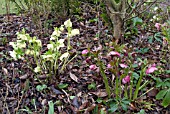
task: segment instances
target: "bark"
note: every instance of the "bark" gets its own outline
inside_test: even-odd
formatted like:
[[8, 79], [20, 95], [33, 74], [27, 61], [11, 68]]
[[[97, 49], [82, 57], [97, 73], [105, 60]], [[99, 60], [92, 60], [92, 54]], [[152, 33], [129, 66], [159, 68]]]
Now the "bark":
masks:
[[116, 43], [118, 43], [120, 39], [122, 43], [123, 41], [123, 36], [122, 36], [124, 32], [124, 21], [126, 10], [126, 0], [120, 0], [119, 3], [116, 3], [115, 0], [106, 0], [106, 4], [107, 4], [110, 17], [111, 21], [112, 21], [113, 27], [114, 28], [113, 31], [114, 34], [113, 35], [116, 41]]

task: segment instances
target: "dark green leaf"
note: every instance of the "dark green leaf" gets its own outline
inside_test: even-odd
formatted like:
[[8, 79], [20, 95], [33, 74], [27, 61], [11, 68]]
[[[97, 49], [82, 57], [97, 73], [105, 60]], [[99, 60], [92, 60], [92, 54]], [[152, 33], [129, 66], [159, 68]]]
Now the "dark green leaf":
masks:
[[127, 106], [129, 105], [122, 103], [121, 102], [122, 109], [126, 111], [128, 107]]
[[160, 100], [158, 99], [163, 99], [163, 98], [167, 92], [167, 90], [165, 89], [160, 91], [159, 92], [156, 96], [156, 99]]
[[37, 91], [42, 91], [42, 90], [47, 88], [48, 87], [44, 84], [42, 85], [37, 85], [36, 88]]
[[68, 86], [68, 84], [60, 84], [57, 86], [61, 89], [67, 88]]
[[143, 22], [144, 21], [140, 18], [138, 17], [134, 17], [136, 18], [133, 18], [133, 26], [135, 26], [139, 24], [142, 24]]
[[141, 109], [140, 112], [136, 113], [139, 114], [145, 114], [145, 110], [143, 109]]
[[113, 113], [114, 112], [118, 109], [118, 104], [114, 104], [113, 106], [113, 103], [110, 107], [109, 112]]
[[170, 103], [170, 89], [168, 89], [164, 99], [163, 100], [162, 105], [166, 108]]
[[170, 74], [170, 70], [165, 70], [166, 75], [167, 74]]
[[134, 71], [132, 75], [137, 81], [139, 78], [139, 74], [135, 72]]
[[154, 35], [155, 40], [156, 40], [161, 43], [162, 43], [161, 37], [161, 33], [159, 32]]
[[96, 84], [94, 82], [92, 83], [89, 85], [88, 86], [89, 91], [91, 89], [95, 89], [96, 88]]

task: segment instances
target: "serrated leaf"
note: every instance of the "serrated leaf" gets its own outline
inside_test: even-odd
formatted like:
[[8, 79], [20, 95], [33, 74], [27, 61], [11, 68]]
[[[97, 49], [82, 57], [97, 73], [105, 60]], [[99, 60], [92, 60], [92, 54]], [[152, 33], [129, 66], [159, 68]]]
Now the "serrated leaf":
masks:
[[159, 99], [157, 100], [162, 99], [163, 99], [163, 98], [167, 92], [166, 88], [165, 90], [158, 91], [160, 92], [156, 95], [156, 99]]
[[170, 103], [170, 89], [168, 89], [166, 94], [163, 100], [162, 105], [166, 108]]

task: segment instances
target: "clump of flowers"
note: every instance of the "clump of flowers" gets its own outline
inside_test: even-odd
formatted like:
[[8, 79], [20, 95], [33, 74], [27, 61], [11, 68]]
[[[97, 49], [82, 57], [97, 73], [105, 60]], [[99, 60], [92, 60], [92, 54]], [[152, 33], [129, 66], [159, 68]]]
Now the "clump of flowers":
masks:
[[[143, 78], [145, 76], [148, 74], [152, 73], [156, 70], [158, 70], [155, 64], [151, 65], [152, 66], [147, 69], [148, 63], [147, 59], [143, 60], [142, 60], [138, 58], [137, 60], [135, 59], [136, 53], [133, 52], [131, 53], [126, 50], [125, 50], [124, 46], [113, 46], [108, 49], [109, 51], [104, 54], [102, 50], [103, 49], [97, 50], [96, 46], [95, 49], [91, 49], [92, 51], [86, 49], [81, 52], [83, 56], [87, 56], [87, 58], [85, 60], [90, 70], [98, 72], [96, 71], [99, 71], [95, 69], [99, 68], [100, 74], [102, 76], [104, 84], [109, 98], [111, 96], [112, 88], [114, 93], [114, 94], [116, 97], [116, 99], [118, 99], [122, 97], [121, 94], [124, 93], [124, 97], [129, 99], [131, 100], [135, 100], [138, 96], [139, 91], [141, 86], [146, 86], [144, 82], [144, 84], [142, 84]], [[133, 66], [137, 64], [138, 69], [140, 67], [141, 70], [138, 78], [133, 76], [134, 72], [135, 73], [140, 71], [135, 71], [135, 69]], [[133, 83], [135, 79], [137, 81], [137, 83]], [[111, 76], [108, 75], [112, 74], [111, 75]], [[132, 91], [136, 90], [135, 91], [135, 92]], [[126, 53], [123, 52], [125, 51]], [[124, 89], [121, 88], [123, 87]], [[128, 93], [129, 90], [129, 95]]]
[[[72, 29], [72, 23], [69, 18], [69, 20], [65, 21], [64, 24], [59, 27], [55, 27], [53, 32], [50, 38], [49, 44], [47, 44], [47, 51], [46, 51], [42, 53], [42, 44], [41, 40], [35, 37], [30, 37], [29, 34], [26, 34], [24, 29], [20, 32], [17, 33], [17, 41], [15, 42], [10, 42], [9, 44], [13, 47], [13, 51], [9, 51], [10, 56], [15, 60], [22, 59], [28, 60], [29, 63], [29, 61], [28, 57], [32, 56], [33, 57], [36, 64], [36, 66], [33, 71], [36, 73], [42, 73], [46, 72], [50, 74], [48, 75], [57, 74], [63, 71], [66, 66], [70, 61], [76, 57], [75, 55], [73, 58], [69, 59], [70, 56], [69, 51], [71, 46], [70, 45], [70, 37], [72, 37], [79, 34], [80, 33], [78, 29]], [[65, 28], [66, 28], [67, 32], [67, 38], [65, 39], [60, 37]], [[67, 40], [67, 50], [64, 51], [66, 52], [61, 51], [61, 48], [65, 47], [65, 43], [64, 45], [65, 40]], [[30, 63], [30, 65], [32, 64], [34, 63]]]

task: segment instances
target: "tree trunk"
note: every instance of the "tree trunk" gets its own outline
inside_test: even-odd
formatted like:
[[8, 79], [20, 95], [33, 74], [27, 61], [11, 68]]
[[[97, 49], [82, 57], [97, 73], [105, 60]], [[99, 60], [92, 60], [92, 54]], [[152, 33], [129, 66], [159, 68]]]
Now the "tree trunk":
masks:
[[106, 4], [109, 12], [110, 18], [112, 22], [114, 30], [113, 28], [113, 37], [114, 37], [116, 41], [114, 42], [118, 43], [121, 39], [121, 42], [123, 42], [124, 26], [124, 21], [126, 10], [126, 0], [119, 0], [118, 4], [117, 1], [113, 0], [106, 0]]
[[120, 39], [121, 41], [122, 42], [123, 42], [122, 39], [123, 41], [123, 36], [124, 28], [123, 30], [124, 26], [123, 28], [124, 23], [123, 20], [122, 20], [120, 15], [118, 14], [113, 14], [111, 17], [111, 18], [113, 25], [113, 29], [114, 27], [113, 31], [113, 35], [116, 40], [115, 42], [118, 43]]

